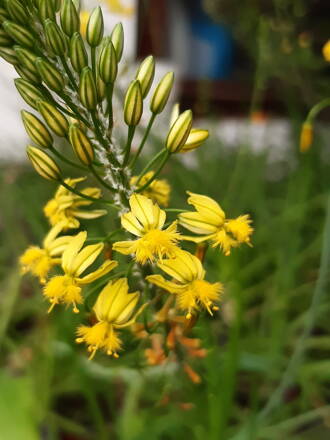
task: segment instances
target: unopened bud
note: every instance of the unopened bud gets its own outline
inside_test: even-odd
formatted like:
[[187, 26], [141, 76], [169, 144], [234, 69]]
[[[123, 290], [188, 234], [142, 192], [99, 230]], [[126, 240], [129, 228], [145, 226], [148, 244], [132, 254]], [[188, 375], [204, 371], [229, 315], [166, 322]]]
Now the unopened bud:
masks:
[[52, 0], [53, 2], [54, 8], [57, 13], [60, 9], [61, 5], [61, 0]]
[[96, 84], [97, 90], [98, 102], [101, 102], [105, 99], [107, 90], [106, 85], [99, 75], [98, 75]]
[[14, 65], [18, 63], [18, 59], [14, 50], [8, 47], [0, 47], [0, 57], [1, 57], [9, 63]]
[[313, 142], [314, 132], [313, 125], [309, 122], [305, 122], [302, 127], [300, 137], [300, 152], [303, 153], [307, 152], [310, 148]]
[[117, 62], [119, 63], [122, 57], [124, 46], [124, 32], [123, 27], [121, 23], [117, 23], [119, 24], [116, 24], [112, 31], [111, 36], [111, 40], [116, 53], [117, 58]]
[[36, 116], [31, 113], [26, 111], [22, 111], [21, 114], [24, 126], [28, 135], [30, 136], [31, 140], [39, 146], [45, 148], [50, 148], [53, 144], [53, 139], [48, 129]]
[[12, 46], [14, 42], [13, 41], [3, 29], [0, 29], [0, 47], [3, 47]]
[[141, 91], [144, 99], [147, 95], [151, 87], [154, 78], [155, 72], [155, 61], [153, 56], [148, 56], [140, 65], [137, 71], [136, 76], [135, 78], [140, 81], [141, 87]]
[[91, 47], [97, 47], [101, 42], [103, 37], [104, 31], [104, 23], [102, 11], [98, 5], [92, 12], [90, 16], [88, 21], [86, 35], [86, 39], [88, 43]]
[[70, 57], [72, 66], [77, 73], [80, 73], [84, 67], [88, 66], [88, 57], [84, 42], [80, 34], [81, 33], [76, 32], [71, 38], [70, 45]]
[[16, 88], [26, 103], [35, 109], [37, 109], [37, 101], [39, 100], [43, 100], [44, 98], [43, 94], [34, 84], [24, 79], [20, 78], [14, 80]]
[[49, 88], [57, 93], [61, 92], [65, 86], [65, 81], [62, 75], [54, 66], [44, 59], [41, 58], [37, 58], [35, 63], [38, 71], [42, 79]]
[[19, 65], [15, 65], [14, 67], [16, 71], [22, 78], [27, 80], [31, 82], [36, 84], [40, 84], [41, 83], [41, 79], [39, 75], [32, 72], [28, 69]]
[[45, 22], [44, 26], [47, 44], [48, 46], [54, 54], [61, 57], [65, 55], [67, 51], [68, 47], [67, 42], [67, 38], [63, 32], [58, 25], [54, 21], [47, 19]]
[[82, 104], [89, 110], [95, 110], [98, 101], [97, 98], [97, 93], [96, 86], [93, 75], [92, 71], [89, 67], [85, 67], [82, 71], [80, 78], [79, 93]]
[[65, 34], [71, 37], [75, 32], [79, 32], [80, 26], [80, 20], [78, 12], [72, 0], [62, 0], [62, 5], [60, 14], [61, 22], [61, 26]]
[[86, 165], [91, 165], [94, 159], [94, 150], [92, 145], [90, 141], [83, 131], [76, 125], [71, 125], [69, 131], [69, 138], [73, 148], [76, 154], [80, 161]]
[[7, 20], [3, 23], [3, 27], [7, 34], [15, 41], [23, 46], [29, 47], [33, 47], [35, 43], [35, 40], [32, 34], [23, 27], [13, 22]]
[[44, 119], [48, 126], [57, 136], [62, 137], [66, 137], [69, 129], [69, 125], [67, 120], [65, 116], [51, 104], [45, 101], [38, 101], [37, 106], [38, 110]]
[[107, 40], [103, 46], [100, 56], [99, 61], [99, 74], [103, 81], [107, 84], [114, 83], [117, 76], [118, 69], [117, 62], [117, 58], [115, 50], [111, 40]]
[[133, 80], [130, 85], [128, 89], [125, 97], [124, 110], [124, 117], [125, 123], [129, 126], [136, 126], [139, 122], [141, 118], [143, 111], [143, 102], [141, 88], [139, 80]]
[[166, 105], [171, 91], [173, 86], [174, 78], [174, 72], [168, 72], [162, 79], [157, 86], [152, 97], [150, 104], [150, 109], [152, 113], [157, 114], [161, 113]]
[[188, 137], [191, 130], [192, 122], [192, 110], [187, 110], [180, 115], [175, 122], [171, 128], [168, 134], [166, 141], [166, 148], [170, 153], [174, 153], [179, 152], [185, 143]]
[[189, 152], [187, 151], [193, 150], [201, 146], [202, 143], [208, 139], [209, 135], [209, 131], [205, 129], [191, 129], [191, 130], [187, 139], [185, 143], [180, 149], [180, 153]]
[[173, 125], [175, 121], [176, 121], [180, 114], [180, 105], [179, 103], [175, 103], [172, 109], [170, 119], [169, 127], [170, 129]]
[[35, 65], [35, 60], [36, 62], [37, 57], [33, 52], [29, 51], [29, 50], [15, 44], [14, 49], [15, 51], [18, 59], [21, 64], [27, 69], [33, 73], [38, 76], [39, 74], [37, 69]]
[[39, 9], [39, 15], [40, 19], [43, 23], [46, 19], [50, 19], [54, 21], [56, 20], [55, 11], [55, 6], [52, 0], [39, 0], [39, 6], [38, 11]]
[[27, 24], [28, 18], [26, 11], [23, 5], [17, 0], [7, 0], [6, 5], [7, 10], [9, 15], [12, 20], [20, 24], [25, 25]]
[[48, 180], [60, 180], [61, 176], [61, 172], [58, 166], [54, 160], [44, 151], [36, 147], [29, 145], [27, 148], [27, 154], [33, 166], [39, 175]]

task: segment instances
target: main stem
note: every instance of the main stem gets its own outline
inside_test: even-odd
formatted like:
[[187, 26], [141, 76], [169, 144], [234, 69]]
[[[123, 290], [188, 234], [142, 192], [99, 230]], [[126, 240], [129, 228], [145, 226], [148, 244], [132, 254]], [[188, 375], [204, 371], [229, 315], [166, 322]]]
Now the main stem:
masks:
[[137, 152], [135, 156], [131, 162], [130, 167], [133, 169], [139, 156], [140, 155], [145, 144], [151, 129], [156, 117], [156, 114], [153, 113], [150, 118], [148, 125], [146, 129], [142, 140]]

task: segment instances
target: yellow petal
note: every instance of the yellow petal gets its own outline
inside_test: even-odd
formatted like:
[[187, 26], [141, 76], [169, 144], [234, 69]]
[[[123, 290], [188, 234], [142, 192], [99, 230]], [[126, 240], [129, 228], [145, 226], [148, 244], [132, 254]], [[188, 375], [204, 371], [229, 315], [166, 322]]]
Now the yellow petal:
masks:
[[137, 194], [133, 194], [130, 198], [129, 202], [130, 204], [133, 215], [135, 215], [144, 228], [147, 228], [153, 225], [154, 221], [153, 202], [145, 196]]
[[108, 260], [102, 264], [98, 269], [91, 273], [81, 278], [77, 279], [79, 284], [88, 284], [105, 275], [116, 267], [118, 266], [118, 262], [112, 260]]
[[62, 255], [62, 267], [65, 273], [71, 274], [72, 269], [74, 262], [74, 260], [82, 247], [87, 237], [87, 233], [86, 231], [82, 231], [72, 238]]
[[113, 244], [113, 250], [122, 254], [127, 255], [131, 254], [135, 252], [135, 241], [120, 241]]
[[78, 253], [74, 261], [72, 269], [73, 273], [77, 276], [81, 275], [96, 259], [104, 248], [104, 243], [97, 243], [99, 244], [91, 245], [87, 246]]
[[182, 226], [191, 231], [198, 234], [206, 234], [215, 233], [219, 228], [213, 224], [209, 223], [207, 219], [198, 212], [187, 212], [179, 214], [179, 222]]
[[217, 202], [211, 198], [204, 195], [195, 194], [195, 193], [188, 192], [189, 196], [188, 203], [194, 206], [197, 211], [206, 216], [207, 216], [212, 224], [216, 224], [218, 223], [222, 224], [225, 218], [225, 214]]
[[186, 287], [181, 285], [181, 286], [173, 282], [165, 280], [165, 278], [160, 275], [151, 275], [146, 277], [146, 280], [151, 283], [156, 285], [161, 288], [171, 293], [179, 293], [186, 289]]
[[54, 240], [48, 248], [48, 251], [51, 257], [58, 256], [62, 254], [67, 246], [70, 242], [72, 240], [72, 236], [63, 236]]
[[153, 205], [153, 216], [154, 218], [153, 227], [157, 229], [162, 229], [165, 223], [166, 219], [166, 215], [165, 211], [161, 210], [158, 205]]
[[100, 209], [99, 210], [83, 211], [74, 210], [74, 215], [79, 218], [88, 219], [93, 219], [98, 218], [107, 214], [108, 213], [106, 210]]
[[53, 227], [51, 229], [46, 236], [43, 242], [43, 246], [46, 250], [56, 238], [62, 230], [64, 226], [65, 225], [61, 222]]
[[122, 227], [133, 234], [137, 236], [141, 236], [143, 232], [143, 228], [135, 216], [132, 212], [124, 213], [121, 217], [121, 223]]

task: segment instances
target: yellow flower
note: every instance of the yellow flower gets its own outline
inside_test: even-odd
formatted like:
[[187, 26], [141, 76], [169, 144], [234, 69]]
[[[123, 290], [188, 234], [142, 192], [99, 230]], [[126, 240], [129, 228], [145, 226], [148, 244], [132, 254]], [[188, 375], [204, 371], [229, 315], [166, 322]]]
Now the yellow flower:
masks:
[[244, 215], [240, 216], [235, 219], [226, 219], [225, 213], [221, 208], [218, 203], [209, 197], [188, 192], [189, 196], [188, 203], [195, 207], [196, 212], [186, 212], [179, 215], [179, 222], [182, 226], [191, 231], [202, 236], [200, 237], [191, 237], [184, 236], [183, 238], [197, 243], [209, 240], [213, 243], [212, 246], [215, 247], [219, 246], [223, 251], [225, 255], [229, 255], [232, 247], [237, 247], [243, 243], [250, 244], [250, 237], [253, 232], [253, 228], [250, 225], [252, 221], [248, 215]]
[[43, 292], [45, 296], [51, 304], [49, 313], [55, 305], [62, 303], [69, 305], [72, 304], [74, 313], [79, 313], [77, 305], [82, 303], [83, 299], [81, 293], [82, 289], [81, 286], [92, 282], [106, 274], [116, 267], [118, 263], [115, 261], [107, 260], [96, 270], [82, 277], [82, 273], [91, 265], [92, 265], [103, 249], [104, 243], [99, 243], [94, 245], [90, 245], [83, 248], [84, 243], [88, 234], [84, 231], [71, 238], [71, 240], [62, 254], [61, 265], [64, 275], [56, 276], [52, 277], [45, 286]]
[[330, 40], [328, 40], [324, 45], [322, 49], [323, 56], [326, 61], [329, 62], [330, 62]]
[[110, 12], [120, 14], [127, 16], [129, 16], [133, 14], [134, 12], [134, 7], [131, 7], [123, 5], [121, 0], [104, 0], [108, 5]]
[[151, 275], [146, 278], [148, 281], [164, 289], [173, 294], [177, 294], [177, 304], [178, 308], [187, 311], [186, 318], [191, 319], [193, 310], [198, 310], [199, 306], [203, 306], [212, 316], [212, 310], [219, 310], [213, 303], [219, 301], [223, 288], [222, 284], [218, 282], [213, 284], [204, 280], [205, 276], [205, 271], [199, 259], [188, 252], [180, 250], [177, 254], [175, 258], [166, 260], [157, 264], [160, 269], [170, 276], [176, 281], [169, 281], [160, 275]]
[[308, 152], [313, 142], [314, 132], [314, 130], [312, 124], [308, 122], [305, 122], [302, 126], [300, 137], [300, 152], [303, 153]]
[[[84, 206], [88, 206], [93, 202], [83, 198], [73, 193], [60, 185], [53, 198], [44, 206], [44, 212], [51, 225], [55, 225], [59, 223], [63, 223], [63, 229], [65, 230], [79, 227], [80, 223], [78, 218], [89, 219], [93, 219], [108, 214], [106, 210], [99, 209], [91, 210], [92, 211], [81, 210], [80, 208]], [[98, 188], [89, 187], [81, 190], [82, 193], [90, 197], [99, 198], [101, 195], [101, 190]], [[65, 182], [70, 186], [74, 188], [76, 184], [86, 179], [84, 178], [78, 178], [74, 179], [66, 179]]]
[[81, 35], [85, 38], [86, 36], [87, 26], [90, 14], [88, 11], [84, 10], [80, 12], [80, 31]]
[[163, 260], [163, 258], [174, 257], [178, 249], [177, 244], [180, 237], [177, 231], [177, 223], [173, 222], [167, 229], [163, 230], [166, 218], [166, 213], [144, 195], [134, 194], [130, 198], [130, 202], [131, 211], [122, 215], [121, 220], [122, 227], [139, 238], [133, 241], [124, 241], [118, 242], [113, 245], [114, 250], [125, 255], [135, 254], [135, 258], [138, 263], [144, 264], [148, 262], [153, 262], [157, 259]]
[[60, 263], [61, 259], [55, 257], [60, 257], [68, 243], [73, 238], [70, 236], [57, 237], [63, 228], [63, 224], [58, 224], [51, 229], [43, 241], [43, 247], [31, 246], [26, 250], [19, 260], [23, 273], [31, 272], [33, 275], [37, 276], [43, 285], [46, 281], [46, 277], [53, 266]]
[[88, 351], [91, 352], [90, 359], [92, 359], [98, 349], [102, 349], [109, 355], [118, 356], [117, 352], [121, 347], [121, 342], [115, 330], [127, 327], [134, 323], [136, 318], [142, 311], [146, 305], [142, 306], [133, 316], [133, 312], [138, 302], [140, 295], [138, 292], [128, 293], [129, 288], [127, 278], [122, 278], [113, 282], [111, 281], [107, 284], [101, 292], [93, 308], [98, 322], [91, 327], [85, 326], [80, 326], [77, 330], [78, 337], [76, 340], [77, 343], [85, 342], [88, 346]]
[[[160, 180], [156, 179], [141, 193], [145, 196], [162, 206], [167, 207], [169, 203], [169, 199], [171, 190], [170, 186], [166, 180]], [[143, 176], [138, 185], [136, 185], [138, 177], [134, 176], [131, 178], [130, 183], [134, 188], [135, 184], [137, 189], [143, 186], [153, 177], [154, 173], [152, 170]]]

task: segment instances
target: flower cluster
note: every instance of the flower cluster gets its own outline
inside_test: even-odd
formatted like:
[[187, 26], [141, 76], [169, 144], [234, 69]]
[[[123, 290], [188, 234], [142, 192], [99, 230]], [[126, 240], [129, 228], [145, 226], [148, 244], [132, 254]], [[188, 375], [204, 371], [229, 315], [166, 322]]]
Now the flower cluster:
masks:
[[[29, 272], [38, 278], [43, 287], [44, 298], [49, 302], [49, 312], [57, 306], [70, 307], [90, 322], [78, 326], [76, 343], [86, 343], [91, 359], [99, 349], [116, 358], [123, 345], [119, 332], [122, 328], [131, 328], [131, 334], [138, 337], [137, 326], [143, 326], [150, 338], [151, 347], [144, 352], [152, 364], [164, 359], [164, 353], [155, 358], [152, 347], [159, 348], [160, 341], [173, 351], [179, 346], [190, 358], [205, 355], [197, 340], [187, 338], [184, 333], [192, 327], [203, 310], [212, 315], [217, 311], [224, 288], [222, 283], [208, 281], [199, 250], [202, 242], [219, 248], [226, 256], [243, 243], [250, 245], [253, 231], [249, 214], [229, 219], [216, 201], [204, 195], [188, 193], [188, 202], [195, 210], [169, 209], [171, 188], [167, 181], [159, 177], [170, 158], [199, 148], [210, 135], [207, 130], [194, 127], [191, 109], [180, 113], [179, 105], [174, 105], [167, 135], [161, 140], [162, 146], [145, 164], [144, 149], [156, 119], [163, 111], [170, 97], [174, 79], [174, 72], [168, 72], [153, 89], [155, 62], [152, 55], [143, 60], [124, 95], [122, 112], [118, 112], [113, 96], [123, 94], [115, 80], [121, 75], [120, 62], [124, 54], [124, 36], [122, 24], [116, 25], [110, 36], [105, 36], [102, 10], [98, 7], [81, 20], [78, 2], [71, 0], [18, 2], [14, 0], [7, 0], [2, 11], [2, 38], [0, 44], [0, 55], [14, 66], [19, 76], [15, 83], [19, 93], [34, 112], [22, 111], [23, 124], [32, 143], [27, 148], [27, 154], [34, 168], [41, 177], [57, 183], [56, 195], [44, 206], [44, 213], [51, 227], [41, 246], [29, 246], [20, 259], [23, 274]], [[103, 225], [110, 225], [106, 235], [94, 238], [83, 223], [103, 216]], [[144, 127], [142, 116], [149, 92], [149, 120]], [[91, 314], [85, 305], [91, 303], [91, 292], [98, 293]], [[60, 160], [73, 176], [82, 177], [65, 178], [59, 164]], [[197, 377], [186, 361], [183, 368], [192, 379]], [[94, 179], [98, 186], [82, 186], [86, 179]], [[141, 141], [135, 136], [138, 125], [143, 134]], [[197, 243], [195, 254], [188, 252], [192, 243]], [[163, 333], [153, 332], [158, 325], [163, 323]], [[135, 322], [143, 312], [143, 324]], [[195, 235], [183, 235], [187, 230]]]

